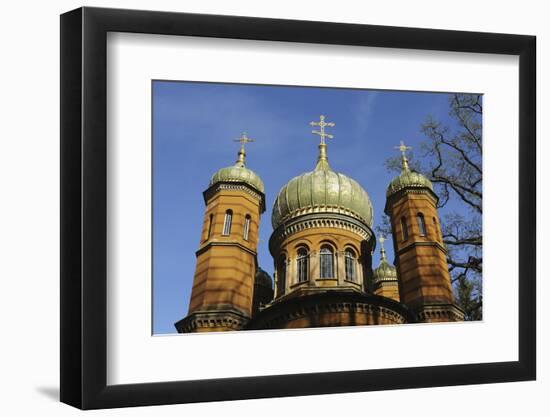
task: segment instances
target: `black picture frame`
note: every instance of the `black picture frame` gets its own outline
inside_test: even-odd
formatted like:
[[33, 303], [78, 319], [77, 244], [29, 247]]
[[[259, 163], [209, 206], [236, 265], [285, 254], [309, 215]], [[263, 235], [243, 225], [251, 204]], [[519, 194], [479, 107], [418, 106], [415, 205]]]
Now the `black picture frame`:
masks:
[[[61, 15], [61, 353], [61, 401], [82, 409], [90, 409], [351, 392], [534, 380], [536, 376], [536, 140], [536, 38], [532, 36], [302, 21], [148, 11], [93, 8], [84, 7]], [[515, 55], [519, 56], [519, 294], [519, 361], [507, 362], [334, 372], [118, 385], [107, 386], [106, 300], [107, 182], [106, 40], [108, 32], [121, 32], [312, 43]]]

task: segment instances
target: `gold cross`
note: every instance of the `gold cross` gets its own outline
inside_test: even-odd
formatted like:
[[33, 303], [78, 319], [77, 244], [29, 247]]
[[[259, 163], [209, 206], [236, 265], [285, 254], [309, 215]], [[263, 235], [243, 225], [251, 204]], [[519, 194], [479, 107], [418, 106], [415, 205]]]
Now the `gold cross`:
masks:
[[325, 127], [334, 127], [336, 123], [330, 122], [325, 122], [325, 117], [324, 115], [320, 115], [320, 121], [318, 122], [310, 122], [311, 127], [319, 126], [320, 130], [319, 131], [313, 130], [312, 131], [313, 134], [318, 134], [321, 138], [321, 144], [325, 144], [325, 137], [331, 139], [333, 138], [333, 135], [332, 135], [325, 133]]
[[406, 155], [406, 151], [412, 149], [412, 147], [404, 145], [404, 141], [400, 141], [400, 145], [398, 146], [394, 146], [394, 149], [398, 149], [401, 152], [402, 156], [402, 169], [407, 171], [409, 170], [408, 161]]
[[248, 138], [246, 132], [243, 132], [240, 138], [232, 140], [235, 142], [240, 142], [241, 144], [241, 151], [244, 152], [245, 148], [245, 144], [250, 142], [254, 142], [254, 139]]
[[407, 150], [411, 150], [413, 148], [409, 146], [406, 146], [404, 143], [404, 141], [400, 141], [400, 145], [398, 146], [394, 146], [394, 149], [398, 149], [402, 154], [404, 158], [406, 156], [405, 154]]

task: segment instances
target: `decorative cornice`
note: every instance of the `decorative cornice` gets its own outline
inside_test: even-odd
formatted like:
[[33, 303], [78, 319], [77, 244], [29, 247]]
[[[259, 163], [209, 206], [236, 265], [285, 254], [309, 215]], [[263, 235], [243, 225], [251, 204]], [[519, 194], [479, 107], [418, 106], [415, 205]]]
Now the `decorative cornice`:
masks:
[[287, 222], [282, 224], [273, 231], [269, 241], [270, 254], [274, 255], [281, 242], [289, 236], [303, 230], [317, 228], [338, 228], [355, 233], [365, 240], [369, 240], [374, 237], [374, 233], [370, 227], [361, 221], [343, 214], [329, 213], [312, 213], [293, 218]]
[[247, 324], [250, 318], [234, 310], [216, 310], [211, 311], [196, 311], [190, 314], [187, 317], [174, 324], [179, 333], [190, 333], [200, 329], [229, 328], [233, 330], [240, 330]]
[[384, 211], [386, 215], [390, 215], [389, 207], [406, 195], [411, 194], [421, 194], [429, 196], [435, 206], [440, 199], [434, 191], [426, 187], [406, 187], [387, 197], [385, 206]]
[[390, 278], [385, 278], [383, 279], [373, 280], [373, 284], [375, 288], [378, 288], [382, 286], [398, 285], [398, 280], [397, 278], [393, 278], [389, 279]]
[[203, 192], [203, 197], [206, 205], [212, 196], [221, 190], [232, 190], [243, 191], [250, 195], [256, 199], [260, 202], [260, 211], [261, 213], [265, 212], [265, 195], [250, 185], [244, 182], [236, 181], [231, 181], [227, 180], [229, 181], [215, 183]]
[[240, 242], [230, 241], [225, 242], [219, 241], [209, 241], [209, 242], [199, 248], [195, 253], [197, 257], [213, 246], [235, 246], [245, 251], [254, 256], [256, 256], [257, 252], [239, 243]]
[[437, 305], [425, 305], [417, 309], [416, 316], [418, 322], [435, 321], [464, 321], [464, 311], [454, 304], [439, 304]]
[[395, 255], [400, 255], [405, 252], [414, 247], [427, 246], [432, 246], [437, 248], [443, 252], [445, 254], [447, 254], [447, 250], [443, 245], [436, 241], [414, 241], [409, 244], [408, 245], [403, 247], [397, 251]]
[[398, 324], [414, 322], [414, 317], [405, 305], [385, 297], [373, 295], [364, 295], [353, 292], [327, 292], [293, 298], [269, 305], [250, 320], [245, 329], [271, 329], [284, 327], [285, 323], [304, 317], [333, 313], [355, 313], [378, 316]]

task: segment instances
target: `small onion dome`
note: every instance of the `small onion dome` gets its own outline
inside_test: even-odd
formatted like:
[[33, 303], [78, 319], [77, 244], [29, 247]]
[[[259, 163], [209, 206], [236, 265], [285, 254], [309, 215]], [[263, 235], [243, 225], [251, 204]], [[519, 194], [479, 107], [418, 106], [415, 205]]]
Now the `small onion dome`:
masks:
[[255, 278], [255, 284], [270, 288], [270, 289], [273, 287], [272, 282], [272, 280], [269, 274], [264, 270], [258, 267], [256, 271]]
[[319, 147], [320, 152], [316, 166], [314, 170], [293, 178], [281, 188], [274, 203], [272, 214], [272, 225], [274, 229], [288, 220], [301, 215], [311, 213], [333, 213], [344, 214], [358, 219], [371, 227], [373, 218], [373, 208], [367, 192], [354, 180], [343, 174], [335, 172], [330, 168], [326, 154], [326, 146], [323, 142]]
[[381, 247], [380, 252], [381, 258], [379, 266], [373, 271], [373, 280], [375, 284], [384, 281], [397, 281], [397, 273], [396, 268], [387, 261], [384, 245], [385, 238], [382, 235], [379, 240]]
[[373, 271], [373, 279], [375, 283], [383, 281], [397, 281], [397, 272], [395, 267], [387, 262], [384, 258], [380, 263], [378, 267]]
[[386, 196], [388, 197], [394, 194], [403, 189], [408, 188], [427, 188], [433, 192], [433, 186], [430, 180], [429, 180], [423, 175], [417, 172], [408, 170], [403, 170], [400, 175], [394, 178], [390, 183], [387, 189]]
[[246, 153], [245, 152], [243, 138], [251, 142], [244, 133], [241, 139], [242, 146], [238, 154], [238, 158], [235, 164], [231, 166], [222, 168], [215, 173], [211, 178], [209, 186], [222, 182], [233, 182], [246, 183], [260, 192], [264, 194], [264, 184], [260, 177], [254, 172], [246, 167], [245, 160]]
[[401, 190], [407, 188], [427, 188], [433, 192], [433, 186], [430, 180], [429, 180], [423, 175], [417, 172], [410, 170], [405, 153], [410, 147], [405, 146], [403, 141], [398, 149], [402, 152], [401, 160], [402, 164], [402, 169], [401, 174], [393, 179], [388, 186], [386, 193], [387, 198]]

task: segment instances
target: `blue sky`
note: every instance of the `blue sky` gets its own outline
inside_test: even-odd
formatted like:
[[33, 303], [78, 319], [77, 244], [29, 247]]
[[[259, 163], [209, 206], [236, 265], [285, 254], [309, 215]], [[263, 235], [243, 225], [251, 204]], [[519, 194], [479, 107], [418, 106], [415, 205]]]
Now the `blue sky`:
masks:
[[[387, 172], [383, 162], [397, 151], [392, 148], [402, 140], [415, 149], [423, 139], [419, 126], [430, 115], [449, 124], [448, 94], [347, 89], [184, 82], [153, 81], [153, 334], [175, 333], [174, 323], [186, 315], [192, 285], [195, 263], [195, 252], [198, 248], [204, 210], [203, 191], [207, 188], [210, 177], [217, 169], [234, 164], [239, 146], [234, 140], [244, 132], [256, 142], [247, 145], [247, 166], [259, 174], [265, 184], [266, 196], [266, 210], [261, 220], [258, 254], [260, 266], [273, 275], [273, 262], [268, 250], [268, 243], [271, 232], [271, 207], [280, 188], [292, 177], [314, 169], [320, 137], [311, 134], [310, 121], [318, 121], [320, 113], [337, 125], [328, 131], [335, 137], [328, 141], [328, 157], [332, 169], [352, 177], [364, 187], [372, 201], [375, 215], [373, 229], [380, 222], [385, 202], [385, 190], [394, 174]], [[393, 260], [392, 244], [389, 240], [385, 245], [390, 259]], [[372, 265], [378, 265], [379, 255], [377, 248]]]

